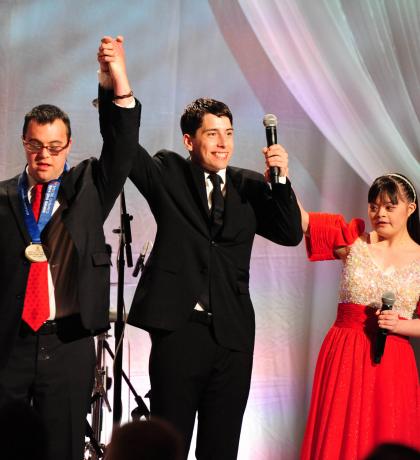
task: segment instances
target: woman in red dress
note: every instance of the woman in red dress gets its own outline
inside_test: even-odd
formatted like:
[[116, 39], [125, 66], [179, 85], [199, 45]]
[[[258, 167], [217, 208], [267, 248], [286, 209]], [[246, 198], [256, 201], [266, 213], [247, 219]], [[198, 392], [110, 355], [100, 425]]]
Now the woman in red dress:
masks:
[[[420, 226], [417, 194], [413, 184], [402, 174], [389, 174], [375, 179], [368, 193], [368, 215], [373, 231], [364, 233], [364, 222], [357, 218], [346, 224], [342, 216], [307, 212], [302, 207], [302, 224], [306, 237], [308, 255], [311, 261], [338, 259], [343, 263], [337, 318], [324, 340], [319, 355], [315, 372], [311, 402], [301, 454], [301, 460], [362, 460], [374, 447], [383, 442], [398, 442], [420, 449], [420, 394], [417, 368], [409, 337], [420, 337], [420, 320], [416, 317], [420, 296]], [[378, 326], [388, 331], [384, 352], [380, 363], [373, 362]], [[395, 300], [392, 310], [380, 312], [384, 293], [393, 293]]]

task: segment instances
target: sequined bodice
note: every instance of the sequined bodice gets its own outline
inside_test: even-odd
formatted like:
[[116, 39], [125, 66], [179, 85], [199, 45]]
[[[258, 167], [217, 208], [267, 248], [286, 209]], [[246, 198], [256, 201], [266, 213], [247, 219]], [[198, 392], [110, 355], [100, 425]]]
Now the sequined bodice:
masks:
[[376, 308], [381, 306], [382, 293], [389, 292], [394, 292], [396, 300], [393, 308], [398, 311], [400, 316], [408, 319], [412, 318], [417, 306], [420, 296], [420, 260], [416, 260], [402, 267], [385, 271], [380, 268], [375, 262], [370, 254], [368, 244], [360, 240], [357, 240], [352, 246], [345, 262], [340, 283], [339, 302], [344, 303], [352, 303], [366, 305]]

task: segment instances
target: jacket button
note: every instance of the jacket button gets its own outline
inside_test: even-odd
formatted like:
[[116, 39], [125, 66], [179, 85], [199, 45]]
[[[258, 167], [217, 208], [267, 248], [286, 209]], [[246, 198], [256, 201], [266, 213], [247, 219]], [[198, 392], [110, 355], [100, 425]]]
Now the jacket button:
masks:
[[211, 246], [216, 247], [217, 247], [217, 243], [213, 240], [211, 242]]

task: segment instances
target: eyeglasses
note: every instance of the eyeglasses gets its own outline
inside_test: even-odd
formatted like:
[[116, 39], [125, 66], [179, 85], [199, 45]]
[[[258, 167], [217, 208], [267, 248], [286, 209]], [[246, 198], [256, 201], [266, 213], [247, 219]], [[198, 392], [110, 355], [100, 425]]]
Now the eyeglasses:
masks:
[[37, 142], [30, 142], [26, 141], [22, 136], [22, 142], [25, 149], [30, 153], [37, 153], [41, 152], [44, 148], [48, 151], [50, 155], [55, 156], [57, 155], [65, 149], [67, 148], [70, 142], [70, 139], [68, 140], [66, 145], [62, 146], [53, 146], [45, 145], [41, 143]]

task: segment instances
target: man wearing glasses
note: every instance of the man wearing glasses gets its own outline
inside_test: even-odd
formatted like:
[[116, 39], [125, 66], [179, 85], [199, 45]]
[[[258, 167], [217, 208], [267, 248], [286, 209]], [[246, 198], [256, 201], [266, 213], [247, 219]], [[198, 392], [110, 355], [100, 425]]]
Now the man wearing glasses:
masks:
[[109, 90], [99, 87], [99, 112], [103, 145], [100, 159], [91, 158], [70, 169], [66, 161], [72, 144], [70, 121], [63, 111], [53, 105], [39, 105], [25, 116], [22, 139], [27, 164], [20, 175], [0, 183], [0, 250], [2, 262], [0, 272], [0, 407], [17, 399], [29, 402], [41, 416], [46, 427], [49, 460], [82, 460], [84, 447], [85, 418], [89, 407], [94, 375], [95, 355], [93, 335], [108, 328], [110, 258], [106, 248], [102, 225], [120, 192], [131, 167], [137, 144], [140, 108], [133, 98], [126, 72], [122, 36], [114, 40], [106, 36], [101, 43], [98, 55], [112, 42], [114, 51], [101, 61], [102, 71], [108, 72], [113, 85]]

